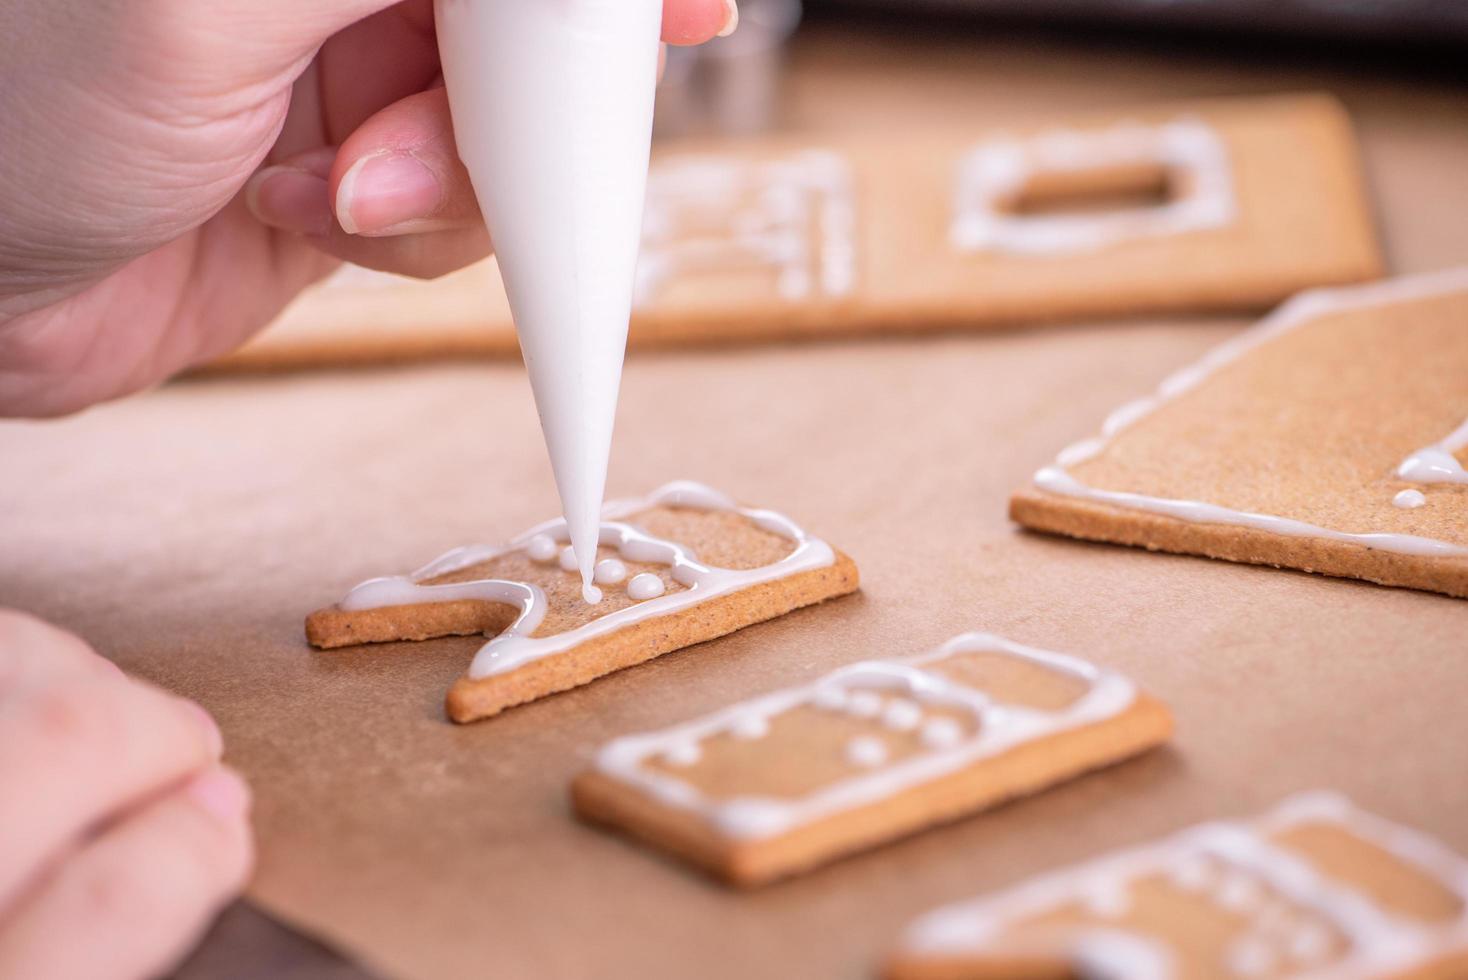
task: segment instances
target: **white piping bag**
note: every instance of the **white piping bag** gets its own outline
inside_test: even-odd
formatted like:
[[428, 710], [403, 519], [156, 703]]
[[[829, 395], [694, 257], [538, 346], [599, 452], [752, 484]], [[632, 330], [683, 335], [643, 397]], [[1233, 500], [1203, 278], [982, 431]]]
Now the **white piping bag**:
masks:
[[435, 0], [438, 39], [459, 154], [468, 169], [498, 257], [586, 599], [600, 601], [592, 577], [631, 304], [646, 185], [663, 0]]

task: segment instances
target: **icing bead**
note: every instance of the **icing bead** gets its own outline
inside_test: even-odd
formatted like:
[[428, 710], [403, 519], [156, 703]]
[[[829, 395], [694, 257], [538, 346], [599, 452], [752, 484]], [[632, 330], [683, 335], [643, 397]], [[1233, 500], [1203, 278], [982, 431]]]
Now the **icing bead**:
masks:
[[666, 586], [660, 577], [651, 573], [640, 573], [632, 578], [627, 586], [627, 592], [630, 598], [640, 601], [655, 598], [664, 594]]
[[872, 736], [857, 736], [847, 743], [845, 755], [849, 763], [865, 768], [876, 768], [888, 760], [888, 750], [886, 744], [879, 738]]
[[905, 699], [894, 699], [887, 704], [882, 713], [882, 723], [893, 730], [902, 731], [910, 731], [917, 728], [923, 721], [923, 709], [918, 703]]
[[739, 717], [729, 729], [732, 736], [741, 740], [753, 740], [761, 738], [768, 734], [770, 727], [768, 718], [759, 714], [750, 713]]
[[883, 702], [881, 696], [870, 690], [858, 690], [851, 693], [848, 698], [846, 710], [853, 715], [864, 718], [875, 718], [882, 712]]
[[961, 725], [950, 717], [937, 717], [929, 720], [923, 725], [920, 736], [922, 743], [928, 748], [938, 750], [953, 748], [963, 739], [963, 730]]
[[559, 555], [559, 565], [562, 570], [570, 572], [577, 571], [578, 565], [574, 551], [570, 546], [566, 546], [561, 551]]
[[1414, 489], [1406, 489], [1397, 493], [1393, 498], [1394, 507], [1405, 509], [1414, 509], [1425, 505], [1426, 497], [1421, 491]]
[[627, 577], [628, 569], [621, 560], [610, 558], [598, 562], [594, 567], [593, 580], [597, 585], [610, 585], [619, 583]]
[[547, 563], [556, 559], [558, 552], [557, 542], [547, 534], [536, 534], [526, 544], [526, 553], [532, 560], [543, 563]]

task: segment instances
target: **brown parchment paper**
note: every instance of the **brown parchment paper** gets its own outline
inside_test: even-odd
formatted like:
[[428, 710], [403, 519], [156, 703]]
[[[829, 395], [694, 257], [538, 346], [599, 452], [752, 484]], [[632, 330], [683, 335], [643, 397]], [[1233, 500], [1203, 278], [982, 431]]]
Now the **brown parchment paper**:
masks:
[[[1291, 790], [1327, 786], [1468, 849], [1468, 602], [1301, 574], [1024, 535], [1004, 520], [1007, 493], [1109, 411], [1239, 328], [1239, 321], [1089, 324], [1018, 334], [639, 356], [628, 363], [610, 485], [623, 494], [686, 475], [788, 512], [853, 555], [863, 569], [864, 592], [680, 652], [480, 724], [456, 728], [442, 719], [442, 694], [478, 645], [473, 638], [314, 653], [301, 638], [301, 618], [363, 577], [408, 569], [458, 543], [499, 540], [554, 512], [555, 503], [528, 389], [518, 366], [484, 365], [188, 382], [60, 422], [0, 424], [0, 600], [77, 630], [130, 671], [200, 700], [221, 719], [230, 759], [255, 785], [261, 861], [250, 893], [268, 909], [397, 977], [858, 977], [914, 913], [1211, 816], [1257, 812]], [[804, 680], [856, 658], [911, 653], [975, 627], [1091, 658], [1129, 673], [1174, 707], [1180, 728], [1173, 748], [754, 894], [732, 893], [621, 839], [579, 825], [568, 816], [565, 783], [601, 741]], [[1397, 268], [1426, 270], [1468, 260], [1468, 98], [1438, 88], [1340, 83], [1361, 124]], [[1183, 78], [1205, 91], [1263, 86], [1221, 66], [1131, 65], [1115, 56], [996, 49], [914, 55], [907, 106], [920, 114], [981, 97], [983, 79], [1009, 78], [1004, 95], [987, 94], [989, 116], [1019, 115], [1014, 99], [1083, 104], [1177, 93]], [[878, 111], [881, 88], [851, 67], [895, 56], [852, 39], [807, 51], [798, 104], [833, 98], [843, 82]], [[1287, 84], [1331, 84], [1302, 70]]]

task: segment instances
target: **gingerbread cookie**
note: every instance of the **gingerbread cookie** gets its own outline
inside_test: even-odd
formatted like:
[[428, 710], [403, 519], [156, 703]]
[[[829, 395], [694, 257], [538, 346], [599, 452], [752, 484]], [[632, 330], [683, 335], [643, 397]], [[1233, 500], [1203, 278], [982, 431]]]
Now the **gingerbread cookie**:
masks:
[[[851, 140], [804, 147], [773, 141], [703, 145], [694, 150], [660, 148], [651, 168], [630, 341], [632, 347], [955, 329], [1137, 313], [1262, 308], [1304, 287], [1373, 278], [1381, 266], [1350, 125], [1338, 103], [1321, 95], [1198, 101], [1074, 120], [1022, 132], [989, 134], [959, 128], [907, 133], [878, 142]], [[350, 268], [303, 298], [261, 337], [223, 362], [221, 366], [265, 368], [423, 356], [510, 355], [518, 349], [502, 283], [492, 261], [428, 284]]]
[[409, 575], [373, 579], [352, 589], [340, 603], [312, 613], [305, 623], [308, 640], [318, 647], [484, 633], [491, 636], [447, 695], [447, 712], [456, 723], [494, 716], [505, 708], [587, 683], [597, 677], [857, 589], [858, 575], [855, 563], [778, 512], [741, 507], [707, 486], [679, 480], [644, 498], [611, 502], [605, 508], [594, 580], [603, 592], [600, 603], [585, 603], [563, 520], [545, 522], [503, 546], [470, 546], [453, 550]]
[[979, 980], [1020, 977], [1211, 978], [1446, 978], [1468, 976], [1468, 862], [1420, 834], [1358, 810], [1337, 794], [1314, 793], [1294, 797], [1255, 823], [1207, 823], [1163, 841], [1048, 874], [1008, 890], [928, 913], [908, 929], [886, 971], [890, 980]]
[[1072, 445], [1011, 500], [1012, 518], [1031, 529], [1168, 551], [1286, 567], [1468, 597], [1468, 368], [1468, 269], [1353, 288], [1303, 294], [1248, 332], [1163, 382], [1154, 395], [1122, 407], [1106, 421], [1099, 436]]
[[1168, 710], [1124, 677], [1072, 657], [1031, 649], [991, 635], [963, 634], [928, 654], [901, 660], [863, 662], [844, 667], [807, 686], [773, 693], [659, 732], [624, 737], [607, 744], [573, 784], [574, 809], [587, 820], [615, 827], [739, 885], [759, 884], [1040, 789], [1155, 746], [1169, 737], [1172, 722]]

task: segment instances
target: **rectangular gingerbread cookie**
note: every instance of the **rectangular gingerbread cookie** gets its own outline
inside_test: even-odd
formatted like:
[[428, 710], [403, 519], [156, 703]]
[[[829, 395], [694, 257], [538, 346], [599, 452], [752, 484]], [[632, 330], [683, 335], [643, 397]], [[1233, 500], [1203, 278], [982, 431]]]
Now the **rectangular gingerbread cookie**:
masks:
[[719, 492], [689, 481], [676, 481], [643, 498], [609, 502], [604, 510], [595, 580], [603, 595], [598, 604], [584, 602], [563, 519], [543, 523], [503, 546], [471, 546], [455, 549], [409, 575], [372, 579], [351, 590], [339, 603], [312, 613], [305, 622], [308, 640], [319, 648], [481, 633], [491, 637], [447, 695], [447, 712], [456, 723], [493, 716], [506, 708], [587, 683], [600, 676], [857, 589], [858, 575], [854, 562], [780, 513], [740, 506]]
[[663, 731], [620, 738], [602, 747], [593, 766], [576, 778], [572, 790], [574, 808], [586, 820], [615, 827], [739, 886], [760, 884], [1041, 789], [1165, 742], [1173, 727], [1169, 710], [1124, 677], [1076, 658], [1025, 647], [984, 633], [958, 636], [933, 652], [906, 659], [862, 662], [842, 668], [807, 686], [773, 693]]
[[1352, 288], [1307, 293], [1289, 302], [1257, 326], [1164, 381], [1155, 394], [1124, 406], [1107, 419], [1099, 435], [1069, 447], [1010, 501], [1013, 519], [1034, 530], [1161, 550], [1298, 569], [1468, 597], [1468, 302], [1468, 268]]
[[1163, 840], [1041, 876], [1007, 890], [932, 911], [907, 928], [885, 973], [890, 980], [994, 980], [1093, 977], [1163, 980], [1202, 978], [1333, 980], [1460, 978], [1468, 975], [1468, 862], [1424, 835], [1361, 811], [1336, 794], [1312, 793], [1295, 796], [1258, 821], [1207, 823]]
[[[1304, 287], [1374, 278], [1382, 266], [1350, 123], [1340, 105], [1325, 95], [1289, 95], [1177, 103], [1048, 123], [1023, 131], [990, 134], [958, 123], [940, 130], [900, 131], [880, 141], [847, 138], [814, 145], [754, 140], [658, 149], [652, 166], [629, 344], [640, 347], [960, 329], [1127, 314], [1263, 308]], [[518, 347], [499, 274], [491, 260], [430, 284], [349, 268], [305, 296], [262, 336], [218, 366], [264, 368], [467, 355], [513, 355]]]

